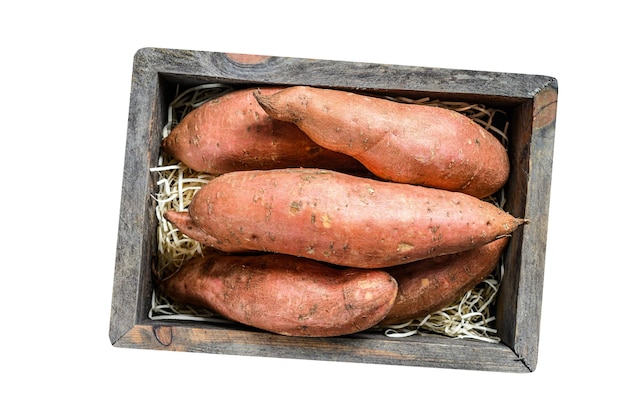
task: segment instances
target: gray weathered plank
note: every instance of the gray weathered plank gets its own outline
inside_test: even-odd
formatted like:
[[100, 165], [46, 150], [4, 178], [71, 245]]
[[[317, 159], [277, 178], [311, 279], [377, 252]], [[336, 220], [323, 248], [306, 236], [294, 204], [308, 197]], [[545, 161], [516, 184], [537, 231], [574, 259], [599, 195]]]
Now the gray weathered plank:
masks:
[[145, 324], [136, 326], [115, 344], [120, 347], [236, 355], [367, 363], [504, 372], [528, 372], [527, 368], [509, 348], [502, 344], [495, 344], [430, 335], [418, 336], [410, 340], [391, 339], [380, 335], [364, 334], [352, 337], [312, 338], [283, 336], [254, 330], [222, 328], [198, 325], [169, 325], [165, 323], [160, 325]]

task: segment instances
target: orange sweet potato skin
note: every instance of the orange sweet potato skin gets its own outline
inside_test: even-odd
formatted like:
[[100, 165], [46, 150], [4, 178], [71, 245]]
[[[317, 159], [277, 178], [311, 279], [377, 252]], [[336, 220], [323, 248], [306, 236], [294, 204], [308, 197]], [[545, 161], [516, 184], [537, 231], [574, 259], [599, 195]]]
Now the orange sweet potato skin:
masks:
[[508, 178], [510, 167], [506, 149], [493, 135], [467, 117], [451, 110], [429, 106], [400, 103], [385, 99], [369, 97], [344, 91], [299, 86], [286, 88], [272, 95], [256, 92], [255, 96], [263, 109], [275, 119], [294, 123], [314, 141], [325, 148], [353, 156], [378, 177], [396, 182], [407, 183], [463, 192], [481, 198], [490, 195], [502, 187]]
[[344, 335], [366, 330], [384, 318], [393, 305], [397, 292], [397, 283], [389, 274], [379, 270], [338, 269], [311, 260], [276, 254], [258, 255], [210, 255], [191, 259], [176, 273], [158, 284], [163, 293], [180, 302], [206, 307], [231, 320], [275, 333], [292, 336], [325, 337]]
[[162, 143], [162, 149], [194, 170], [215, 174], [250, 169], [266, 169], [292, 167], [319, 167], [347, 171], [366, 171], [359, 162], [348, 156], [325, 149], [315, 143], [293, 124], [272, 119], [261, 109], [253, 96], [253, 91], [260, 91], [267, 95], [281, 90], [277, 87], [265, 87], [257, 89], [246, 89], [234, 91], [205, 103], [192, 111], [176, 125]]
[[189, 213], [179, 213], [174, 216], [186, 218], [186, 222], [173, 223], [184, 233], [189, 224], [206, 236], [205, 243], [216, 249], [228, 252], [241, 251], [261, 251], [287, 254], [345, 266], [361, 268], [381, 268], [475, 248], [514, 231], [523, 222], [494, 206], [466, 194], [424, 187], [379, 181], [327, 170], [303, 169], [266, 170], [227, 173], [214, 179], [197, 192], [189, 207]]
[[395, 304], [382, 323], [387, 324], [397, 324], [413, 319], [422, 318], [449, 305], [488, 276], [496, 267], [502, 253], [508, 242], [509, 237], [504, 237], [479, 247], [466, 251], [423, 260], [386, 269], [398, 282], [399, 289]]

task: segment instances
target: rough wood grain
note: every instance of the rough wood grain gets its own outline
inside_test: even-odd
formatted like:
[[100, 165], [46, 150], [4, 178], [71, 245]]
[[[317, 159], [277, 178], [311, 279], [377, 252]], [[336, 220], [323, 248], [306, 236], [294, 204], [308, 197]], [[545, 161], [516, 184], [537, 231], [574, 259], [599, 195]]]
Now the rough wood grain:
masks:
[[[174, 350], [223, 354], [264, 356], [514, 372], [531, 372], [536, 368], [542, 290], [557, 93], [557, 84], [555, 78], [544, 76], [288, 58], [248, 56], [238, 54], [146, 48], [136, 52], [133, 67], [116, 261], [114, 277], [109, 335], [112, 345], [119, 347]], [[339, 338], [311, 339], [275, 335], [234, 325], [230, 326], [150, 321], [147, 316], [150, 307], [151, 281], [151, 265], [155, 249], [154, 203], [150, 196], [155, 186], [150, 167], [155, 165], [159, 150], [163, 113], [178, 84], [183, 88], [207, 82], [222, 82], [240, 86], [272, 84], [281, 85], [307, 85], [348, 89], [367, 93], [426, 97], [481, 103], [507, 111], [511, 121], [511, 178], [507, 186], [507, 208], [513, 215], [530, 219], [529, 225], [513, 235], [506, 253], [505, 275], [496, 310], [498, 333], [504, 342], [496, 344], [431, 336], [391, 339], [382, 335], [365, 333]]]
[[455, 339], [434, 335], [420, 336], [411, 340], [388, 339], [383, 336], [366, 333], [351, 337], [313, 338], [282, 336], [250, 329], [225, 328], [196, 325], [179, 324], [175, 325], [165, 323], [161, 325], [155, 324], [144, 324], [136, 326], [116, 343], [118, 347], [197, 352], [221, 354], [351, 362], [475, 370], [509, 372], [527, 372], [526, 367], [509, 348], [501, 344], [493, 344], [468, 340]]
[[531, 220], [520, 233], [515, 236], [509, 247], [505, 263], [506, 267], [505, 277], [499, 293], [496, 314], [498, 321], [498, 330], [503, 342], [512, 347], [532, 372], [537, 366], [546, 241], [547, 237], [554, 135], [556, 118], [557, 85], [555, 80], [536, 90], [536, 94], [532, 101], [522, 105], [514, 112], [511, 153], [511, 159], [515, 164], [514, 175], [509, 181], [508, 197], [509, 201], [508, 209], [514, 214]]

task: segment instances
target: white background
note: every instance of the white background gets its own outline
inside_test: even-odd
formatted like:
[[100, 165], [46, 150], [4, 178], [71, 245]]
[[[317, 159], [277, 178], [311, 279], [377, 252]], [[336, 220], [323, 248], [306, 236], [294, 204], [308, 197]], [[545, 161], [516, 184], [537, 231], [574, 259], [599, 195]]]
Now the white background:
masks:
[[[2, 304], [0, 414], [5, 415], [164, 415], [304, 415], [324, 413], [352, 415], [456, 415], [494, 412], [523, 416], [541, 410], [569, 414], [617, 415], [623, 399], [623, 350], [620, 344], [624, 330], [624, 222], [620, 196], [624, 189], [624, 81], [621, 60], [625, 31], [621, 13], [606, 1], [594, 1], [584, 8], [567, 2], [532, 1], [510, 2], [480, 1], [432, 2], [283, 2], [126, 2], [121, 6], [92, 6], [90, 2], [23, 2], [2, 8], [0, 73], [2, 229]], [[110, 346], [108, 331], [133, 55], [141, 47], [161, 47], [548, 75], [558, 78], [559, 92], [551, 204], [538, 369], [529, 375], [315, 361], [121, 349]]]

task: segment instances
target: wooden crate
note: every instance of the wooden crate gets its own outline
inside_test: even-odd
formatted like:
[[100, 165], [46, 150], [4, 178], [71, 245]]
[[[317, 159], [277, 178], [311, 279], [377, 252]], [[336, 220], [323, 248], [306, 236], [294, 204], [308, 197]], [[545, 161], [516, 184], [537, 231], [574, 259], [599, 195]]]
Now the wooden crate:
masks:
[[[545, 76], [287, 58], [148, 48], [140, 50], [135, 55], [131, 89], [127, 138], [110, 327], [110, 341], [118, 347], [203, 352], [217, 354], [246, 355], [511, 372], [533, 372], [537, 366], [540, 320], [558, 83], [554, 78]], [[187, 87], [212, 82], [240, 85], [306, 85], [347, 89], [356, 91], [479, 103], [505, 110], [509, 116], [510, 126], [508, 130], [511, 173], [506, 189], [506, 210], [517, 217], [531, 219], [530, 223], [515, 232], [504, 256], [506, 266], [496, 305], [496, 326], [501, 343], [492, 343], [434, 335], [421, 335], [397, 340], [380, 334], [365, 333], [333, 338], [304, 338], [283, 336], [227, 324], [155, 321], [148, 319], [152, 293], [151, 267], [156, 250], [156, 219], [152, 194], [157, 186], [150, 168], [156, 166], [167, 106], [177, 86]]]

